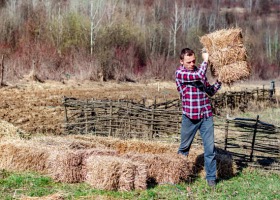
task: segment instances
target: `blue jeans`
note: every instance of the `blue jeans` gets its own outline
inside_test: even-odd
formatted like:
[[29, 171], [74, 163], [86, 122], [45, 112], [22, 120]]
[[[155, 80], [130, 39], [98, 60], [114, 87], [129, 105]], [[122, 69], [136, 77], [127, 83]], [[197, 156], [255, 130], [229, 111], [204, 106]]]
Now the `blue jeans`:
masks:
[[197, 130], [199, 130], [202, 138], [204, 149], [204, 163], [206, 174], [206, 179], [209, 180], [216, 180], [216, 160], [215, 155], [214, 134], [214, 130], [213, 117], [205, 118], [197, 120], [193, 120], [189, 119], [186, 115], [182, 114], [181, 136], [181, 143], [179, 148], [178, 151], [179, 154], [188, 155], [191, 145], [196, 134]]

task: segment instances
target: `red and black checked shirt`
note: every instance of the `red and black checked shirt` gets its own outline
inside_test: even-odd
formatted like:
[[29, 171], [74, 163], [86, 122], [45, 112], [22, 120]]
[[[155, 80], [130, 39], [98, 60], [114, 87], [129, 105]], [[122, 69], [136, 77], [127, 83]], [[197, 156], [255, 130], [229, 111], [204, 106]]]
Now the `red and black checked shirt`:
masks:
[[[176, 81], [177, 89], [180, 94], [182, 102], [182, 111], [185, 115], [191, 119], [196, 119], [207, 118], [213, 115], [211, 106], [209, 98], [207, 94], [196, 87], [191, 85], [187, 84], [188, 82], [201, 81], [206, 88], [211, 86], [207, 79], [206, 74], [207, 66], [207, 62], [203, 62], [199, 68], [195, 67], [195, 70], [189, 70], [181, 66], [176, 70]], [[213, 86], [215, 94], [220, 88], [222, 83], [216, 82]]]

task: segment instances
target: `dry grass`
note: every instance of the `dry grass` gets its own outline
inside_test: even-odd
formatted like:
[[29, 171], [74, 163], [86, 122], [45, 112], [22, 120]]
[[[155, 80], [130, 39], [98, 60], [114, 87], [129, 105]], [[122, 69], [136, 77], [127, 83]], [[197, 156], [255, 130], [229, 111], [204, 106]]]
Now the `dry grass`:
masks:
[[19, 199], [22, 200], [62, 200], [66, 199], [64, 197], [64, 195], [57, 193], [58, 194], [47, 195], [49, 196], [35, 197], [30, 197], [24, 196]]

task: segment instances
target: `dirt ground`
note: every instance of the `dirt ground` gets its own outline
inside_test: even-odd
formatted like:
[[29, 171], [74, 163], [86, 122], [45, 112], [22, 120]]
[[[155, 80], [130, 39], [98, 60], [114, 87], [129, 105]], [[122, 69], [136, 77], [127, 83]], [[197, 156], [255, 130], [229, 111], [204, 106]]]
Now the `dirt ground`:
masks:
[[50, 81], [42, 83], [32, 81], [30, 82], [21, 82], [13, 86], [8, 86], [0, 88], [0, 120], [6, 121], [29, 133], [48, 133], [61, 134], [63, 130], [62, 125], [64, 121], [64, 108], [62, 104], [64, 96], [69, 97], [73, 97], [81, 99], [111, 99], [115, 100], [120, 99], [130, 99], [139, 100], [145, 98], [147, 103], [153, 103], [156, 96], [157, 101], [178, 98], [178, 94], [174, 83], [170, 82], [158, 83], [160, 82], [140, 83], [136, 83], [96, 82], [82, 82], [70, 81], [62, 83]]
[[[73, 81], [59, 82], [49, 81], [42, 83], [34, 81], [23, 81], [14, 85], [6, 86], [0, 88], [0, 120], [6, 121], [23, 130], [29, 133], [46, 133], [59, 134], [63, 133], [64, 111], [62, 104], [64, 96], [69, 97], [73, 97], [81, 99], [111, 99], [115, 100], [120, 99], [126, 99], [141, 100], [145, 98], [147, 103], [153, 103], [156, 97], [157, 102], [178, 98], [179, 96], [174, 82], [163, 82], [155, 81], [144, 83], [127, 83], [105, 82], [79, 82]], [[245, 87], [258, 87], [254, 82], [250, 84], [246, 83], [242, 83], [236, 84], [233, 88], [225, 87], [220, 91], [227, 90], [238, 90]], [[264, 84], [266, 88], [269, 88], [270, 82], [258, 82], [259, 88]], [[277, 88], [278, 93], [280, 88]]]

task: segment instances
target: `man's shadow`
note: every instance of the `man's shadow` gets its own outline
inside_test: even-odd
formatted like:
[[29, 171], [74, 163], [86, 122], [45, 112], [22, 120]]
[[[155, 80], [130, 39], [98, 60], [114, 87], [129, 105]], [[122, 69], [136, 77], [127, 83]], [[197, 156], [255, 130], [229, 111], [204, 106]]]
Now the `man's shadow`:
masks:
[[[235, 162], [231, 154], [228, 152], [222, 149], [218, 148], [216, 148], [217, 178], [217, 183], [221, 180], [227, 180], [237, 175], [238, 175], [238, 166]], [[190, 178], [187, 182], [193, 182], [200, 177], [205, 177], [204, 162], [204, 154], [199, 154], [196, 158], [192, 167]]]

